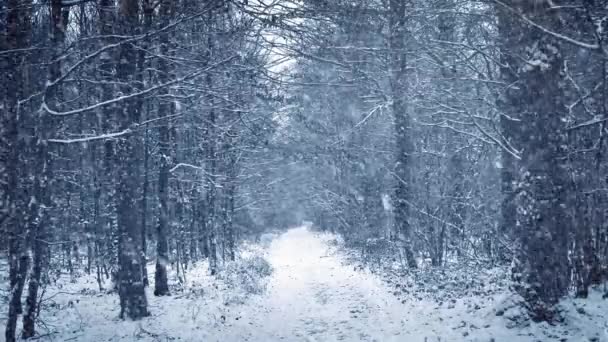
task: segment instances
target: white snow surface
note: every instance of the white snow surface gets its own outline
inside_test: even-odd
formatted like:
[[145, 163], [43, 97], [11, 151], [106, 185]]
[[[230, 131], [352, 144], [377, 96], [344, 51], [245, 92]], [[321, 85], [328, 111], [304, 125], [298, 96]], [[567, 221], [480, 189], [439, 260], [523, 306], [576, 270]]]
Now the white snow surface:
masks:
[[497, 307], [504, 304], [507, 293], [489, 298], [461, 298], [448, 305], [425, 299], [398, 298], [391, 287], [374, 274], [359, 270], [347, 263], [339, 251], [328, 243], [335, 236], [313, 232], [304, 226], [279, 235], [266, 246], [255, 246], [249, 249], [248, 254], [263, 254], [273, 267], [273, 272], [267, 281], [267, 290], [260, 295], [244, 296], [220, 279], [208, 275], [207, 266], [201, 263], [189, 270], [187, 281], [183, 291], [174, 291], [169, 297], [154, 297], [149, 288], [148, 299], [152, 316], [137, 322], [118, 320], [118, 299], [116, 294], [98, 293], [94, 279], [84, 277], [73, 283], [68, 281], [49, 287], [45, 296], [46, 306], [41, 318], [44, 323], [39, 329], [42, 341], [333, 341], [515, 341], [560, 341], [563, 337], [568, 341], [608, 341], [606, 303], [597, 291], [586, 301], [569, 301], [563, 305], [570, 309], [567, 326], [551, 327], [545, 324], [532, 324], [527, 327], [506, 328], [508, 312], [499, 318], [495, 313]]

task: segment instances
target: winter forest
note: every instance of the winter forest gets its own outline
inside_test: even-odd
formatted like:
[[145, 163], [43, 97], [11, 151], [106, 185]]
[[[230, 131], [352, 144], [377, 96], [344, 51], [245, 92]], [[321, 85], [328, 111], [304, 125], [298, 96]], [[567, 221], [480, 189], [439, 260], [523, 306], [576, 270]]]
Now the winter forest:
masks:
[[604, 0], [0, 0], [0, 324], [5, 329], [0, 341], [401, 341], [608, 341], [608, 3]]

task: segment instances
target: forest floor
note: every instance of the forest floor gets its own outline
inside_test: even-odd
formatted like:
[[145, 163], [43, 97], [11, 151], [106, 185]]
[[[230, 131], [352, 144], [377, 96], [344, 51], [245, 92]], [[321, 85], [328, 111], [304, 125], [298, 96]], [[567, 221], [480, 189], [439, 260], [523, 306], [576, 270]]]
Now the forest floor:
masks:
[[[296, 228], [277, 236], [266, 244], [249, 246], [239, 262], [221, 278], [211, 277], [203, 263], [188, 270], [185, 285], [173, 284], [171, 296], [161, 297], [148, 296], [151, 316], [139, 322], [121, 321], [118, 317], [118, 299], [116, 295], [98, 291], [96, 282], [92, 278], [82, 277], [74, 281], [61, 279], [46, 290], [39, 332], [42, 341], [247, 341], [422, 341], [608, 341], [608, 301], [601, 299], [600, 291], [593, 291], [591, 299], [565, 302], [566, 323], [558, 326], [529, 323], [512, 325], [517, 310], [508, 306], [510, 296], [506, 289], [496, 288], [492, 291], [459, 295], [445, 301], [423, 296], [416, 291], [406, 291], [407, 280], [381, 276], [353, 266], [336, 242], [335, 236], [312, 232], [305, 228]], [[4, 323], [5, 304], [1, 301], [0, 325]], [[431, 286], [436, 291], [448, 291], [445, 286]], [[262, 258], [268, 260], [273, 270], [269, 272]], [[255, 273], [263, 273], [270, 276], [258, 277]]]

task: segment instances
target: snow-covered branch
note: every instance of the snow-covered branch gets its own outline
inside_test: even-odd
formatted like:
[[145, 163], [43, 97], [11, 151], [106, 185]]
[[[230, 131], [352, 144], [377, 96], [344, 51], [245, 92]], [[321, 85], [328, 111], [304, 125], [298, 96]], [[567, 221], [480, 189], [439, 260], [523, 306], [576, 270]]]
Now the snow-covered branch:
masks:
[[119, 132], [112, 133], [108, 133], [100, 135], [93, 136], [80, 138], [70, 139], [48, 139], [47, 141], [51, 143], [58, 143], [65, 144], [80, 143], [93, 141], [110, 139], [120, 137], [131, 133], [134, 131], [131, 129], [126, 129]]
[[228, 58], [196, 72], [191, 73], [187, 75], [149, 88], [141, 91], [121, 96], [105, 101], [100, 102], [86, 107], [62, 112], [51, 109], [43, 98], [41, 106], [43, 110], [52, 115], [59, 116], [65, 116], [79, 114], [95, 110], [102, 107], [122, 102], [126, 100], [151, 93], [158, 90], [196, 77], [236, 58], [236, 56], [232, 56]]
[[558, 32], [553, 31], [537, 23], [530, 19], [526, 16], [503, 2], [499, 0], [492, 0], [496, 3], [518, 17], [523, 21], [528, 24], [540, 30], [545, 33], [550, 35], [558, 39], [579, 47], [586, 49], [593, 50], [600, 50], [601, 48], [600, 44], [596, 42], [594, 43], [589, 43], [581, 41], [565, 35]]

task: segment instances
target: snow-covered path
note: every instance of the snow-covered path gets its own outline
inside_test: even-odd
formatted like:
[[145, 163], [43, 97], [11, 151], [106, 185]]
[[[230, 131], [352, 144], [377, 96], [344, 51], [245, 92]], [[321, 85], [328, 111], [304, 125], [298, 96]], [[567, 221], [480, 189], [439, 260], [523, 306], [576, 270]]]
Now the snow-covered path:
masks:
[[[327, 241], [335, 236], [319, 234], [302, 227], [290, 230], [273, 241], [269, 249], [269, 260], [275, 269], [271, 279], [268, 292], [264, 295], [252, 298], [244, 306], [239, 307], [238, 320], [228, 323], [219, 332], [217, 341], [391, 341], [414, 342], [476, 341], [483, 342], [501, 341], [524, 342], [552, 340], [563, 340], [559, 336], [567, 336], [573, 341], [593, 340], [598, 341], [608, 341], [608, 330], [602, 333], [602, 315], [596, 315], [604, 311], [599, 292], [594, 294], [593, 305], [587, 305], [585, 310], [593, 310], [596, 314], [582, 319], [577, 316], [569, 317], [570, 325], [551, 327], [545, 324], [533, 324], [524, 329], [508, 329], [502, 317], [496, 317], [494, 306], [502, 299], [476, 296], [454, 300], [448, 305], [406, 295], [403, 302], [393, 294], [396, 288], [391, 288], [375, 275], [365, 271], [354, 270], [353, 266], [343, 262], [340, 255], [333, 253]], [[597, 335], [598, 339], [592, 339], [588, 337]]]
[[[315, 233], [303, 227], [290, 230], [276, 237], [264, 252], [274, 270], [268, 281], [267, 291], [259, 295], [250, 295], [244, 300], [232, 301], [239, 296], [237, 291], [225, 287], [221, 281], [209, 275], [205, 264], [200, 264], [189, 271], [189, 279], [183, 291], [174, 291], [171, 296], [155, 297], [148, 288], [149, 307], [152, 314], [140, 321], [118, 320], [118, 297], [112, 294], [95, 291], [97, 285], [93, 277], [82, 277], [76, 282], [63, 281], [49, 289], [48, 300], [55, 304], [43, 312], [42, 318], [45, 323], [40, 330], [42, 341], [148, 341], [229, 342], [252, 341], [261, 342], [284, 341], [409, 341], [434, 342], [438, 325], [431, 328], [427, 322], [436, 320], [431, 306], [419, 304], [403, 305], [392, 293], [391, 289], [373, 275], [363, 271], [354, 271], [353, 266], [342, 262], [340, 256], [332, 253], [328, 242], [335, 236]], [[253, 246], [257, 253], [262, 253], [260, 246]]]
[[[343, 262], [340, 254], [327, 242], [335, 236], [315, 233], [305, 228], [295, 228], [275, 238], [266, 250], [257, 245], [253, 246], [252, 253], [265, 253], [274, 270], [268, 281], [267, 291], [259, 295], [248, 295], [244, 301], [238, 289], [229, 286], [221, 279], [210, 276], [206, 264], [201, 263], [189, 270], [189, 279], [182, 290], [175, 286], [172, 296], [154, 297], [150, 288], [148, 297], [151, 316], [139, 321], [118, 320], [118, 299], [116, 295], [97, 291], [94, 277], [83, 277], [74, 282], [61, 282], [49, 288], [45, 301], [49, 303], [42, 315], [39, 341], [173, 341], [204, 342], [343, 341], [388, 341], [419, 342], [474, 341], [482, 342], [499, 341], [525, 342], [542, 341], [559, 341], [561, 336], [568, 336], [570, 341], [608, 341], [608, 325], [606, 318], [606, 307], [599, 291], [595, 291], [589, 301], [568, 301], [568, 325], [551, 327], [545, 324], [533, 324], [522, 329], [506, 328], [505, 313], [498, 318], [495, 308], [502, 298], [473, 295], [463, 298], [453, 299], [448, 303], [420, 298], [401, 286], [397, 288], [389, 286], [375, 275], [365, 271], [354, 270], [353, 266]], [[5, 323], [0, 315], [0, 325]]]
[[275, 269], [266, 295], [256, 298], [241, 308], [240, 319], [224, 332], [227, 341], [249, 340], [254, 341], [272, 341], [277, 340], [300, 341], [407, 341], [409, 333], [404, 328], [403, 306], [378, 279], [365, 273], [354, 271], [352, 266], [342, 264], [338, 257], [328, 254], [328, 246], [323, 238], [303, 228], [297, 228], [289, 231], [272, 242], [269, 252], [270, 261]]

